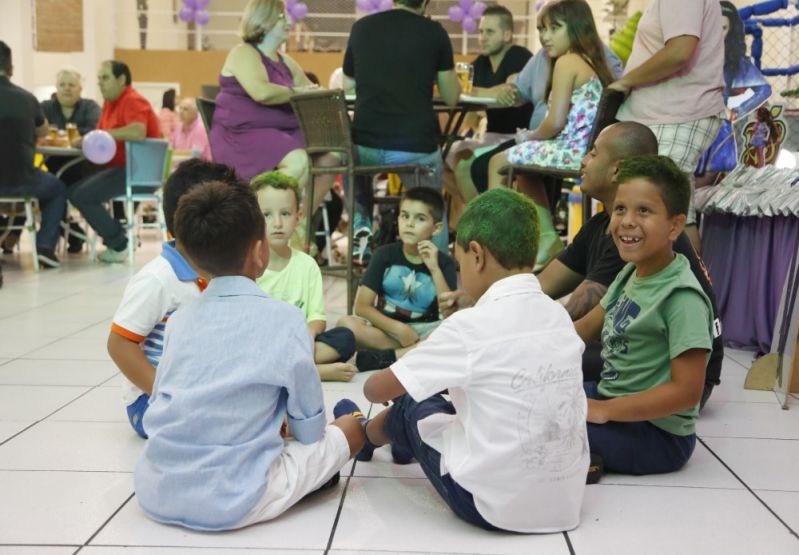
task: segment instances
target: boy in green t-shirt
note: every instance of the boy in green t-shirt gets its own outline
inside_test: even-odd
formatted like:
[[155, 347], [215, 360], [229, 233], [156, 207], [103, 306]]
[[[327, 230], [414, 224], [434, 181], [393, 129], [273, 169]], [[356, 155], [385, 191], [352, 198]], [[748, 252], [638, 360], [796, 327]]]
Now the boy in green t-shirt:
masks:
[[276, 170], [258, 175], [251, 180], [251, 185], [256, 192], [259, 204], [266, 219], [270, 255], [269, 264], [263, 275], [256, 280], [257, 285], [272, 297], [300, 308], [304, 313], [309, 330], [314, 340], [314, 359], [322, 381], [350, 381], [357, 371], [355, 366], [346, 362], [355, 352], [355, 336], [349, 329], [340, 327], [326, 331], [326, 315], [324, 301], [322, 276], [316, 261], [310, 256], [289, 246], [289, 242], [300, 220], [300, 200], [299, 187], [296, 180]]
[[623, 260], [629, 262], [611, 285], [599, 305], [574, 325], [584, 341], [601, 339], [604, 365], [599, 382], [585, 382], [588, 399], [588, 434], [591, 453], [602, 458], [606, 470], [637, 475], [676, 471], [691, 457], [696, 442], [695, 423], [705, 378], [705, 369], [712, 343], [712, 309], [709, 301], [693, 274], [685, 257], [672, 251], [672, 243], [684, 229], [690, 196], [689, 180], [668, 157], [661, 156], [641, 156], [621, 163], [618, 170], [618, 190], [612, 209], [609, 230]]

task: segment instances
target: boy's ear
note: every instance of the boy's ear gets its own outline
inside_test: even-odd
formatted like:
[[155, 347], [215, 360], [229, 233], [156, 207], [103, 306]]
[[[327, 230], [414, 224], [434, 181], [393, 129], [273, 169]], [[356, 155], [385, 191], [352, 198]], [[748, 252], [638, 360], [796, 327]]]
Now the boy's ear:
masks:
[[254, 265], [261, 269], [261, 274], [268, 267], [269, 259], [269, 244], [266, 238], [256, 240], [253, 244], [250, 255]]
[[477, 271], [481, 271], [485, 268], [486, 262], [486, 251], [481, 244], [475, 241], [470, 241], [468, 247], [468, 255], [474, 256], [475, 262], [475, 267]]
[[687, 217], [685, 214], [678, 214], [671, 217], [672, 224], [672, 228], [669, 234], [669, 240], [674, 242], [684, 230], [686, 225]]

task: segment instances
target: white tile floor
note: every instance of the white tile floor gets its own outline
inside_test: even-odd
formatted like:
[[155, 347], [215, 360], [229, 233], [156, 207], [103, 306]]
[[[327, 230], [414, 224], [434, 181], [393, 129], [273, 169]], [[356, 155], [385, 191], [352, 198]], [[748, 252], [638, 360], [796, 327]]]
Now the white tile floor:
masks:
[[[699, 423], [700, 442], [690, 463], [677, 474], [643, 477], [611, 475], [587, 489], [581, 527], [567, 534], [528, 536], [485, 532], [458, 521], [437, 497], [416, 465], [394, 466], [386, 449], [378, 451], [372, 463], [348, 464], [338, 487], [307, 499], [275, 521], [232, 533], [202, 534], [153, 523], [144, 517], [133, 497], [131, 470], [143, 444], [128, 427], [120, 400], [119, 377], [104, 348], [110, 320], [132, 269], [125, 266], [107, 267], [86, 262], [85, 255], [67, 259], [61, 270], [33, 274], [27, 250], [4, 258], [5, 287], [0, 291], [0, 555], [89, 553], [94, 554], [283, 553], [300, 554], [343, 553], [618, 554], [799, 554], [799, 400], [794, 399], [791, 410], [781, 411], [772, 393], [742, 390], [751, 353], [730, 351], [724, 360], [723, 384], [715, 391]], [[329, 414], [337, 399], [347, 396], [367, 405], [360, 390], [366, 376], [358, 376], [352, 384], [323, 384]], [[325, 283], [331, 321], [343, 312], [343, 284], [332, 280]], [[148, 240], [137, 256], [138, 267], [158, 252], [157, 240]]]

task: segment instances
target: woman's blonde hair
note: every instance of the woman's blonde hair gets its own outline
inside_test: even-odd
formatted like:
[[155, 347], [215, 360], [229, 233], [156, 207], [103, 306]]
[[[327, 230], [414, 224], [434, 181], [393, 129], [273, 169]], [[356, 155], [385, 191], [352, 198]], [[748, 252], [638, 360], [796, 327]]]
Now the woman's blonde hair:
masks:
[[244, 10], [241, 23], [240, 31], [241, 37], [244, 42], [249, 42], [260, 43], [265, 34], [277, 21], [281, 13], [283, 13], [285, 8], [283, 0], [249, 0]]

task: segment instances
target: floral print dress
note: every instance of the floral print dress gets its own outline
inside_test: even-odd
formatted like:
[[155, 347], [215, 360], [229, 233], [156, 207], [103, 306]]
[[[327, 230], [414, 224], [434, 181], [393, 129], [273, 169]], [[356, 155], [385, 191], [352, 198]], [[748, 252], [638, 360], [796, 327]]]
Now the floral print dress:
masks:
[[515, 164], [533, 165], [575, 170], [579, 169], [581, 161], [586, 152], [603, 87], [598, 78], [594, 77], [571, 93], [571, 104], [566, 124], [560, 133], [552, 139], [527, 141], [510, 148], [507, 152], [507, 158], [510, 163]]

